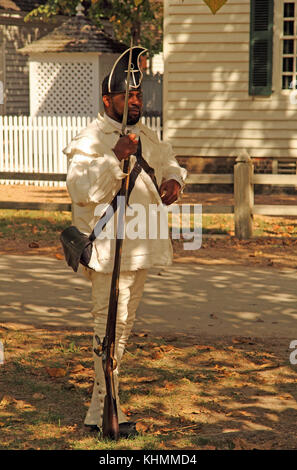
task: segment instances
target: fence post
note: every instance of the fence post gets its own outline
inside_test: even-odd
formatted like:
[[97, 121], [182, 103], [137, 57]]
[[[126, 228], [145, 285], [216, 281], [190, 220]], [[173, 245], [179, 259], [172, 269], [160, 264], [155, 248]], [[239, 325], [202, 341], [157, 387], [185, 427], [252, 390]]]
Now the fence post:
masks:
[[238, 156], [234, 168], [234, 213], [235, 235], [238, 239], [247, 239], [251, 237], [253, 232], [253, 207], [254, 203], [253, 176], [254, 167], [251, 159], [246, 150], [243, 150]]

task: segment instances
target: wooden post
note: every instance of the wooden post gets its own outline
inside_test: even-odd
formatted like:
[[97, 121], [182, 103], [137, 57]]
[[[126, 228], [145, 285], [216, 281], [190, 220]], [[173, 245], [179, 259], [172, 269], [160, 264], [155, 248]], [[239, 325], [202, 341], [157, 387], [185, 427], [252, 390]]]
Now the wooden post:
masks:
[[245, 150], [239, 153], [239, 155], [236, 160], [236, 163], [234, 167], [234, 213], [235, 235], [238, 239], [247, 239], [251, 237], [253, 232], [253, 207], [254, 203], [253, 174], [254, 169], [251, 158]]

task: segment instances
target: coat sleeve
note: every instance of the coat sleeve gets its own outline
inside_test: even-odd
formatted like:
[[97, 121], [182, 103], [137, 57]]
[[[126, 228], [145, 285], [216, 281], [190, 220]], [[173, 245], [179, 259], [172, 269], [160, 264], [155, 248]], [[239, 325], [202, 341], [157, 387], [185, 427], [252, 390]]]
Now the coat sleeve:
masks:
[[93, 157], [81, 154], [76, 154], [70, 159], [66, 182], [68, 191], [73, 202], [79, 205], [83, 206], [89, 203], [98, 203], [108, 196], [109, 194], [113, 196], [119, 188], [119, 182], [126, 175], [122, 172], [120, 163], [116, 156], [111, 152], [110, 154], [105, 154], [99, 157]]
[[163, 143], [164, 149], [163, 148], [162, 169], [162, 175], [165, 180], [174, 179], [179, 182], [182, 188], [185, 186], [185, 182], [187, 175], [187, 170], [181, 167], [178, 163], [173, 152], [171, 145], [168, 143]]

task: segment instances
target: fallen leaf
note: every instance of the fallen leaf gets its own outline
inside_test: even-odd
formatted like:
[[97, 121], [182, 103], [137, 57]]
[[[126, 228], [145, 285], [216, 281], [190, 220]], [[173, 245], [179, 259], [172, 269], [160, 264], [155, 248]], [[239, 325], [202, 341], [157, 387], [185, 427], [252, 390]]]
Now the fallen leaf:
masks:
[[56, 378], [60, 377], [64, 377], [66, 374], [66, 370], [61, 368], [51, 368], [47, 367], [46, 370], [50, 377]]
[[138, 377], [133, 379], [134, 382], [139, 383], [149, 383], [154, 382], [159, 380], [159, 377], [157, 376], [153, 376], [149, 377]]
[[149, 335], [146, 333], [134, 333], [134, 336], [141, 337], [146, 337]]
[[163, 355], [160, 351], [156, 351], [151, 355], [153, 356], [151, 356], [153, 360], [157, 360], [162, 358], [163, 356]]
[[149, 427], [149, 426], [143, 423], [139, 422], [136, 423], [136, 428], [137, 432], [142, 433], [148, 431]]
[[165, 352], [169, 352], [176, 349], [178, 349], [173, 346], [174, 345], [163, 345], [165, 346], [161, 346], [160, 349], [161, 351]]
[[215, 348], [211, 346], [201, 345], [195, 345], [195, 348], [199, 350], [203, 350], [207, 351], [212, 350]]
[[30, 242], [28, 246], [31, 248], [39, 248], [39, 243], [32, 241], [34, 242]]
[[44, 394], [40, 393], [36, 392], [38, 393], [34, 393], [33, 396], [33, 398], [39, 400], [44, 399], [46, 398]]
[[183, 377], [180, 381], [182, 384], [189, 385], [191, 384], [191, 381], [185, 377]]
[[[32, 406], [28, 403], [26, 403], [26, 402], [22, 400], [18, 400], [14, 399], [13, 402], [14, 406], [18, 409], [31, 408]], [[19, 419], [17, 418], [12, 418], [17, 420]]]
[[210, 314], [210, 317], [215, 319], [219, 318], [214, 314]]
[[250, 337], [237, 337], [232, 339], [232, 343], [239, 344], [241, 344], [245, 343], [251, 345], [255, 344]]
[[1, 406], [6, 406], [15, 402], [17, 401], [12, 397], [8, 395], [4, 395], [1, 400], [0, 405]]
[[75, 374], [76, 373], [78, 373], [82, 371], [83, 369], [84, 371], [84, 366], [80, 364], [78, 364], [74, 366], [71, 370], [71, 372]]
[[279, 395], [278, 398], [284, 400], [288, 400], [292, 399], [292, 396], [290, 395]]
[[152, 424], [152, 423], [142, 421], [138, 421], [136, 424], [136, 428], [137, 432], [142, 433], [144, 433], [151, 430], [153, 425]]
[[165, 443], [163, 441], [159, 443], [159, 448], [167, 449], [165, 448], [167, 448]]
[[171, 390], [175, 388], [175, 385], [173, 383], [166, 381], [164, 384], [164, 388], [167, 390]]
[[251, 413], [244, 410], [240, 410], [239, 412], [241, 415], [250, 417], [251, 415]]
[[59, 260], [64, 260], [64, 256], [63, 255], [59, 253], [55, 253], [55, 258]]

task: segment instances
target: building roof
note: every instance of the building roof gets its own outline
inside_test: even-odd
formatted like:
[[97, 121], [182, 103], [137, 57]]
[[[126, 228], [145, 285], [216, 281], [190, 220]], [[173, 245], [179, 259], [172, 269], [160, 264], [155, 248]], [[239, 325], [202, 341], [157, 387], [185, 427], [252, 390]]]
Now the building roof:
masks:
[[109, 53], [120, 53], [127, 49], [126, 45], [113, 39], [91, 21], [83, 15], [77, 15], [69, 18], [51, 32], [40, 39], [35, 41], [18, 51], [26, 54], [35, 53], [66, 52], [86, 52]]
[[0, 10], [11, 10], [18, 11], [29, 12], [41, 5], [45, 4], [46, 0], [0, 0]]

